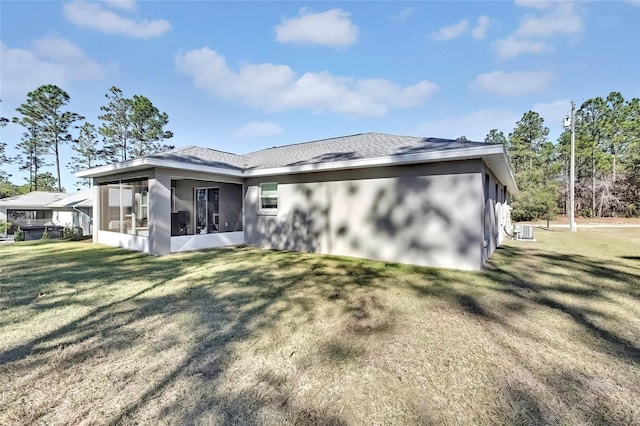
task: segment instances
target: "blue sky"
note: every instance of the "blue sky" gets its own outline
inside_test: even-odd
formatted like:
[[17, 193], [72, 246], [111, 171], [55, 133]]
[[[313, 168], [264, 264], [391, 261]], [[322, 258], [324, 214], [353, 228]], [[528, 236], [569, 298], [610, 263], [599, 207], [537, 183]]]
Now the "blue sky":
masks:
[[[1, 1], [1, 36], [0, 91], [2, 116], [14, 117], [16, 106], [25, 101], [27, 92], [49, 82], [60, 86], [71, 95], [70, 109], [99, 125], [97, 118], [109, 87], [116, 85], [128, 96], [143, 94], [170, 117], [169, 129], [176, 136], [169, 142], [177, 146], [196, 145], [240, 153], [272, 146], [371, 131], [412, 135], [481, 140], [492, 127], [508, 133], [526, 110], [541, 112], [555, 139], [561, 130], [560, 122], [568, 112], [571, 99], [577, 102], [619, 90], [625, 98], [640, 97], [640, 1], [581, 2], [520, 0], [516, 1], [344, 2], [186, 2], [117, 0], [113, 1], [38, 2]], [[11, 124], [0, 133], [11, 154], [22, 130]], [[25, 174], [17, 171], [17, 166], [4, 165], [15, 183], [23, 183]], [[73, 190], [74, 177], [66, 169], [62, 179], [65, 189]], [[72, 156], [69, 146], [64, 147], [63, 161]]]

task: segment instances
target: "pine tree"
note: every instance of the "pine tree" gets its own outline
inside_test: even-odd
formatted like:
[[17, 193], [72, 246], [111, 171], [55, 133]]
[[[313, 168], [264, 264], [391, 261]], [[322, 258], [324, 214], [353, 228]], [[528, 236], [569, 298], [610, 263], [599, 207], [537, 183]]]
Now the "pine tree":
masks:
[[485, 143], [490, 144], [500, 144], [506, 147], [508, 143], [507, 139], [502, 131], [498, 131], [497, 129], [492, 129], [487, 135], [484, 140]]
[[507, 149], [516, 173], [527, 170], [531, 170], [538, 166], [539, 158], [541, 151], [542, 144], [547, 140], [549, 133], [549, 129], [544, 124], [544, 120], [537, 112], [529, 111], [517, 122], [513, 132], [509, 134]]
[[[72, 157], [68, 167], [72, 172], [76, 172], [98, 166], [103, 155], [99, 145], [97, 130], [93, 124], [86, 122], [80, 129], [78, 138], [72, 142], [72, 149], [77, 154]], [[91, 186], [91, 179], [85, 178], [75, 184], [78, 186]]]
[[[0, 141], [0, 166], [6, 163], [10, 163], [12, 161], [6, 155], [6, 143]], [[4, 117], [0, 117], [0, 129], [5, 127], [9, 123], [8, 119]], [[0, 169], [0, 179], [4, 180], [8, 179], [9, 175], [4, 170]]]
[[104, 159], [109, 163], [127, 160], [131, 128], [130, 114], [132, 107], [132, 100], [123, 97], [123, 92], [118, 88], [113, 85], [105, 96], [108, 100], [108, 104], [100, 108], [103, 114], [98, 117], [103, 122], [99, 129], [99, 133], [104, 137]]
[[173, 138], [173, 133], [169, 131], [165, 131], [164, 128], [168, 123], [169, 119], [167, 113], [161, 113], [152, 103], [149, 99], [143, 96], [135, 95], [132, 102], [132, 110], [130, 118], [132, 126], [131, 135], [132, 144], [130, 146], [130, 157], [135, 158], [174, 148], [160, 143], [165, 139]]
[[[70, 97], [66, 92], [57, 86], [53, 85], [44, 85], [27, 94], [27, 101], [19, 106], [16, 111], [21, 114], [22, 118], [14, 118], [15, 122], [30, 130], [31, 136], [36, 139], [32, 142], [44, 148], [55, 157], [58, 191], [61, 191], [60, 150], [62, 145], [72, 140], [71, 130], [75, 122], [82, 120], [85, 118], [73, 112], [62, 110], [69, 103]], [[37, 173], [35, 176], [37, 181]]]
[[510, 133], [507, 145], [520, 194], [515, 195], [512, 205], [513, 209], [512, 213], [514, 220], [550, 219], [555, 215], [557, 207], [558, 184], [555, 177], [559, 169], [554, 145], [547, 139], [550, 130], [544, 126], [544, 121], [538, 113], [529, 111], [517, 123], [512, 133]]
[[135, 94], [132, 99], [125, 98], [122, 91], [114, 86], [106, 96], [109, 101], [107, 105], [100, 108], [105, 113], [98, 118], [103, 122], [98, 131], [104, 137], [104, 157], [107, 162], [125, 161], [163, 151], [173, 147], [165, 145], [161, 142], [173, 136], [172, 132], [163, 130], [169, 120], [168, 115], [159, 111], [147, 97]]
[[45, 147], [38, 138], [37, 129], [32, 127], [22, 134], [21, 142], [17, 145], [17, 149], [21, 152], [18, 156], [19, 170], [29, 172], [28, 183], [29, 191], [36, 191], [40, 189], [38, 179], [40, 169], [49, 165], [45, 162], [44, 157], [47, 152]]

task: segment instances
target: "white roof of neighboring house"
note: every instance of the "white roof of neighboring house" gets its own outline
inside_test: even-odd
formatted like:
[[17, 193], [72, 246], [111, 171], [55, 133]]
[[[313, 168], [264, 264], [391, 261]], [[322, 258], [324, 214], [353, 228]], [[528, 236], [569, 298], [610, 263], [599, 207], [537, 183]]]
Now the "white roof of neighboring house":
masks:
[[44, 208], [49, 204], [55, 202], [68, 196], [66, 193], [56, 192], [34, 191], [29, 193], [3, 198], [0, 199], [0, 207], [19, 207]]
[[0, 199], [0, 207], [4, 208], [25, 209], [45, 209], [70, 207], [92, 207], [93, 203], [91, 188], [73, 193], [50, 192], [40, 191], [34, 191], [29, 193]]
[[88, 188], [71, 194], [67, 194], [68, 196], [52, 203], [48, 204], [48, 207], [93, 207], [93, 202], [92, 189]]
[[252, 177], [371, 167], [378, 167], [395, 165], [482, 158], [513, 194], [517, 192], [514, 176], [502, 145], [447, 139], [394, 135], [379, 133], [364, 133], [270, 148], [240, 155], [202, 147], [190, 146], [135, 159], [94, 168], [77, 173], [77, 177], [93, 177], [106, 176], [126, 171], [154, 167], [163, 167], [212, 173], [241, 177]]

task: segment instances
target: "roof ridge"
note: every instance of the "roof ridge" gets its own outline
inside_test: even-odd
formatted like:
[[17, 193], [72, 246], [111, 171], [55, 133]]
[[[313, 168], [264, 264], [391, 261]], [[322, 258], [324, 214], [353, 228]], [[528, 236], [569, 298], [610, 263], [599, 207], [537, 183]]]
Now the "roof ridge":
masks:
[[233, 152], [220, 150], [218, 149], [207, 147], [191, 145], [190, 144], [189, 148], [193, 148], [206, 149], [212, 151], [221, 153], [226, 154], [228, 154], [240, 157], [244, 157], [244, 155], [242, 154], [238, 154]]

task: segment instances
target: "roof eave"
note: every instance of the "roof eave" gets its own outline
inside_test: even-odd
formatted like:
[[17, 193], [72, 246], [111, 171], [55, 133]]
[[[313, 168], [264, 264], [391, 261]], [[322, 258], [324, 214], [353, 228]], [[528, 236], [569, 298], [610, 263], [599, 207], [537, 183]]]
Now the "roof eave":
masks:
[[478, 158], [483, 158], [496, 175], [506, 184], [512, 194], [518, 193], [513, 173], [506, 156], [503, 145], [493, 145], [477, 146], [455, 149], [380, 157], [318, 163], [279, 167], [247, 169], [243, 171], [176, 161], [153, 158], [140, 158], [124, 162], [111, 164], [90, 169], [76, 173], [76, 177], [83, 178], [100, 177], [152, 167], [160, 167], [172, 169], [186, 170], [238, 177], [261, 177], [327, 171], [412, 164], [441, 161], [451, 161]]
[[440, 151], [426, 152], [371, 158], [339, 161], [280, 167], [251, 169], [244, 172], [244, 177], [257, 177], [326, 171], [374, 167], [380, 167], [430, 162], [443, 161], [449, 161], [478, 158], [488, 155], [495, 154], [504, 154], [502, 146], [494, 145], [465, 148]]
[[77, 178], [85, 178], [102, 177], [125, 172], [143, 169], [150, 167], [158, 167], [187, 170], [235, 176], [242, 177], [242, 171], [223, 168], [176, 161], [151, 158], [140, 158], [132, 160], [102, 166], [75, 173]]

